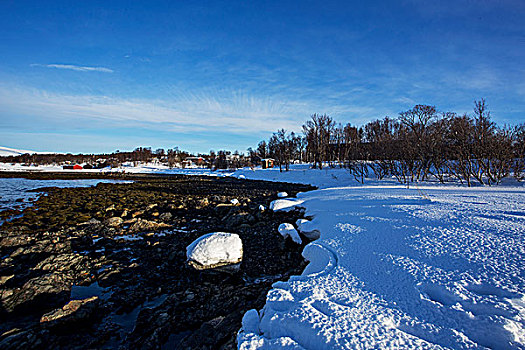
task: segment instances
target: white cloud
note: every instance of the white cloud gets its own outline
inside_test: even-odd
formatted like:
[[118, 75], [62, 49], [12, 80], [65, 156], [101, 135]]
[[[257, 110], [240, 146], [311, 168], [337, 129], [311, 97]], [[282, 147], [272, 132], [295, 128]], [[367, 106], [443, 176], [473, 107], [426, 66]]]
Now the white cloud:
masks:
[[34, 67], [42, 67], [49, 68], [64, 69], [77, 71], [88, 72], [94, 72], [92, 71], [99, 72], [111, 73], [115, 72], [111, 69], [104, 67], [99, 67], [81, 66], [66, 64], [32, 64], [29, 66]]
[[261, 96], [233, 90], [207, 90], [197, 94], [179, 91], [171, 93], [169, 99], [130, 99], [92, 95], [76, 95], [56, 93], [27, 87], [0, 83], [0, 113], [6, 117], [0, 122], [0, 126], [8, 126], [11, 130], [26, 131], [65, 129], [75, 130], [96, 129], [110, 130], [140, 128], [162, 132], [169, 132], [200, 135], [207, 133], [218, 133], [243, 136], [258, 139], [267, 137], [277, 130], [283, 128], [289, 131], [301, 132], [302, 124], [314, 113], [326, 113], [344, 124], [348, 122], [359, 125], [386, 113], [371, 107], [367, 107], [357, 104], [344, 104], [326, 101], [322, 103], [318, 101], [286, 98], [279, 95]]
[[404, 105], [416, 105], [417, 103], [416, 101], [411, 98], [405, 96], [401, 96], [401, 97], [395, 99], [394, 101], [400, 103]]
[[288, 130], [297, 130], [310, 113], [308, 105], [300, 103], [267, 98], [258, 98], [240, 93], [233, 93], [228, 96], [220, 97], [190, 94], [177, 97], [172, 100], [147, 100], [115, 98], [104, 96], [82, 95], [78, 96], [52, 93], [34, 89], [0, 86], [0, 105], [5, 114], [24, 116], [31, 116], [47, 122], [66, 123], [73, 127], [92, 127], [94, 123], [116, 127], [131, 127], [144, 126], [177, 132], [212, 131], [246, 134], [274, 131], [278, 128], [284, 128]]

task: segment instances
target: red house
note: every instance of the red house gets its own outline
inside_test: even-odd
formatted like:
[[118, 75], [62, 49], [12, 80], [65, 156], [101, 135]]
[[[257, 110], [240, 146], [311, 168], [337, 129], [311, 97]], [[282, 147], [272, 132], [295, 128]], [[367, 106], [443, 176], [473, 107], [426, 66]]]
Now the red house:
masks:
[[273, 168], [274, 166], [274, 159], [268, 158], [270, 159], [261, 159], [261, 163], [262, 169]]
[[76, 170], [81, 170], [84, 168], [80, 165], [77, 164], [73, 166], [73, 169]]

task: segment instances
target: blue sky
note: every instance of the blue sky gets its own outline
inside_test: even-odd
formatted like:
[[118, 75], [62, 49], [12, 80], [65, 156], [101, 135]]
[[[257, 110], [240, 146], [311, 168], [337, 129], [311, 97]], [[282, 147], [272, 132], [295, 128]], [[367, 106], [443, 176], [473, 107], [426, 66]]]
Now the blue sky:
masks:
[[377, 1], [80, 1], [42, 1], [2, 0], [0, 4], [0, 145], [37, 151], [104, 152], [150, 146], [154, 149], [177, 147], [195, 152], [223, 149], [244, 151], [281, 128], [297, 132], [312, 113], [327, 113], [340, 122], [359, 125], [386, 115], [393, 116], [420, 103], [436, 105], [440, 111], [470, 112], [476, 99], [485, 98], [495, 121], [501, 124], [525, 122], [525, 5], [522, 0], [433, 1], [423, 0]]

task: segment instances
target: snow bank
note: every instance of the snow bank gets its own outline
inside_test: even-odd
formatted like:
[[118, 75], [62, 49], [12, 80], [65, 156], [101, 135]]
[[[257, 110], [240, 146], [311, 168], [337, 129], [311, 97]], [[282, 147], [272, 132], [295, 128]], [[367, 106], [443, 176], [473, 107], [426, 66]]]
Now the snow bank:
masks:
[[268, 294], [265, 308], [257, 313], [252, 311], [238, 335], [239, 349], [273, 349], [282, 347], [291, 349], [444, 348], [466, 349], [470, 348], [525, 349], [525, 203], [524, 187], [470, 188], [447, 186], [430, 186], [408, 189], [398, 186], [343, 186], [304, 193], [299, 196], [307, 215], [315, 218], [310, 222], [298, 222], [301, 232], [321, 231], [321, 238], [307, 245], [303, 253], [309, 264], [301, 276], [292, 276], [288, 282], [277, 282]]
[[242, 243], [241, 239], [238, 235], [233, 233], [216, 232], [201, 236], [187, 247], [187, 258], [190, 265], [199, 270], [237, 264], [242, 261], [243, 251]]
[[305, 219], [300, 219], [298, 220], [297, 220], [296, 224], [298, 228], [299, 232], [309, 239], [311, 240], [315, 240], [319, 238], [320, 238], [320, 231], [315, 228], [317, 224], [318, 223]]
[[283, 223], [278, 227], [278, 231], [285, 239], [289, 236], [292, 240], [292, 241], [298, 244], [302, 244], [302, 241], [297, 231], [292, 224], [288, 223]]

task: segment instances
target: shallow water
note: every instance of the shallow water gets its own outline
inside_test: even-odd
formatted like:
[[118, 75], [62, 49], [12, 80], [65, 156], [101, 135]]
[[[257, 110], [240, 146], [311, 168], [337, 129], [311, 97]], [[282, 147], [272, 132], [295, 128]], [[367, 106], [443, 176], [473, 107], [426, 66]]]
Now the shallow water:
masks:
[[97, 281], [87, 286], [81, 286], [73, 285], [72, 288], [70, 298], [72, 300], [79, 300], [89, 298], [95, 296], [99, 297], [101, 299], [108, 299], [111, 294], [108, 288], [104, 288], [100, 286]]
[[93, 179], [67, 180], [33, 180], [21, 178], [0, 178], [0, 211], [11, 209], [17, 209], [22, 210], [31, 205], [31, 199], [35, 200], [43, 193], [39, 192], [27, 192], [38, 188], [49, 187], [70, 188], [95, 186], [99, 183], [118, 183], [127, 182], [129, 181], [115, 180]]

